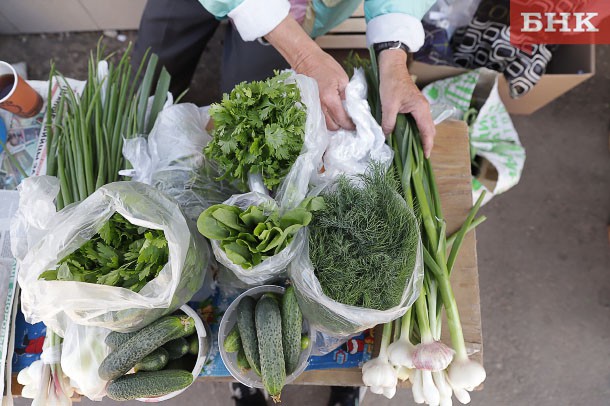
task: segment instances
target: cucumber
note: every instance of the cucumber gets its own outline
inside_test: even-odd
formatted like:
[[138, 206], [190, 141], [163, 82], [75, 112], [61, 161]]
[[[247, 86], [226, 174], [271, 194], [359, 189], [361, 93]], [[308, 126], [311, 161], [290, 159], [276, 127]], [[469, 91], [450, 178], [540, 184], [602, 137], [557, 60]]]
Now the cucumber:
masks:
[[302, 314], [298, 305], [293, 285], [289, 286], [286, 290], [281, 302], [282, 304], [281, 314], [282, 320], [282, 341], [287, 374], [291, 374], [297, 367], [300, 358], [301, 348]]
[[134, 367], [135, 372], [142, 371], [157, 371], [163, 369], [167, 365], [170, 358], [168, 352], [162, 346], [148, 355], [144, 357], [141, 361], [137, 363]]
[[180, 337], [192, 334], [195, 329], [195, 321], [190, 317], [185, 315], [181, 316], [164, 316], [140, 330], [126, 342], [108, 355], [102, 362], [98, 370], [99, 377], [109, 381], [117, 378], [125, 374], [147, 355], [167, 342]]
[[199, 353], [199, 338], [197, 334], [195, 334], [188, 337], [189, 345], [189, 354], [197, 356]]
[[240, 334], [237, 324], [231, 330], [225, 339], [223, 344], [226, 352], [230, 353], [237, 352], [242, 346]]
[[251, 367], [245, 355], [243, 348], [240, 348], [237, 355], [237, 364], [239, 368], [243, 371], [247, 371], [251, 369]]
[[132, 337], [137, 333], [135, 332], [127, 333], [113, 332], [109, 333], [105, 340], [105, 344], [109, 346], [111, 350], [115, 350], [121, 345], [128, 341]]
[[237, 304], [237, 323], [245, 355], [252, 369], [259, 375], [261, 374], [259, 355], [259, 346], [257, 338], [257, 332], [255, 324], [255, 313], [256, 301], [251, 297], [246, 296]]
[[190, 385], [194, 379], [190, 372], [178, 370], [161, 370], [163, 371], [145, 372], [140, 372], [119, 377], [115, 380], [109, 383], [107, 390], [108, 397], [116, 401], [122, 401], [131, 400], [139, 398], [150, 398], [162, 396], [175, 391], [183, 389]]
[[184, 337], [181, 337], [170, 341], [163, 346], [167, 351], [169, 355], [169, 359], [172, 360], [180, 358], [189, 352], [189, 345], [187, 341]]
[[310, 344], [310, 340], [308, 336], [307, 335], [303, 335], [300, 342], [301, 344], [301, 350], [304, 350], [308, 348]]
[[263, 295], [256, 305], [255, 316], [256, 329], [259, 346], [261, 374], [262, 381], [265, 388], [275, 402], [280, 402], [281, 390], [285, 384], [286, 376], [286, 372], [283, 349], [282, 348], [282, 320], [279, 306], [276, 300], [271, 296]]

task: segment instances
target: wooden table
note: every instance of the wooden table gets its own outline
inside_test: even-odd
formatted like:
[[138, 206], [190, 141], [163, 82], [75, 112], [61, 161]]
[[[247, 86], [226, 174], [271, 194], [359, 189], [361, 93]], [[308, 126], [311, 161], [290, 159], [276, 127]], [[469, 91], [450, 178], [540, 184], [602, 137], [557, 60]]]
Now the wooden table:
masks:
[[[449, 235], [458, 230], [472, 206], [472, 188], [468, 131], [467, 125], [460, 121], [447, 121], [437, 126], [437, 135], [432, 156], [432, 163], [434, 168], [444, 214], [447, 224], [447, 231]], [[452, 285], [460, 314], [464, 336], [469, 353], [476, 352], [471, 358], [482, 363], [482, 335], [475, 231], [466, 235], [452, 274]], [[332, 386], [362, 386], [361, 368], [338, 368], [334, 369], [305, 371], [292, 384]], [[232, 381], [232, 377], [201, 377], [200, 380], [209, 382]], [[442, 341], [450, 345], [448, 330], [443, 326]], [[378, 325], [376, 336], [381, 337], [381, 330]], [[402, 385], [408, 386], [408, 382]]]
[[[447, 231], [450, 235], [457, 230], [465, 219], [472, 205], [472, 190], [468, 128], [464, 122], [450, 121], [437, 125], [437, 135], [432, 156], [432, 162], [438, 184], [444, 216], [447, 222]], [[481, 319], [475, 232], [470, 232], [465, 238], [452, 274], [452, 285], [459, 310], [465, 339], [469, 352], [477, 351], [471, 358], [482, 363], [482, 342]], [[305, 372], [293, 383], [297, 384], [322, 385], [362, 386], [361, 372], [359, 368], [346, 369], [314, 370]], [[448, 329], [444, 327], [442, 341], [450, 345]]]
[[[449, 121], [437, 126], [437, 136], [432, 156], [432, 161], [438, 185], [449, 235], [456, 231], [462, 223], [472, 205], [472, 194], [468, 130], [465, 122]], [[482, 363], [482, 336], [475, 232], [470, 232], [465, 238], [452, 275], [452, 284], [459, 310], [465, 338], [469, 351], [478, 351], [471, 357]], [[293, 384], [314, 385], [362, 386], [361, 370], [357, 368], [343, 369], [338, 369], [305, 371]], [[201, 377], [202, 381], [231, 381], [231, 378]], [[18, 394], [22, 390], [13, 377], [13, 393]], [[450, 344], [447, 328], [443, 328], [443, 342]]]

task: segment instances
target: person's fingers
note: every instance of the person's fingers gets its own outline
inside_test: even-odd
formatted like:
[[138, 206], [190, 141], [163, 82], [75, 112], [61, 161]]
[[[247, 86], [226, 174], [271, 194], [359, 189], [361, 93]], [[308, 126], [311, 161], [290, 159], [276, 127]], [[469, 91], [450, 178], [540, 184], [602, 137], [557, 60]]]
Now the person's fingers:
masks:
[[340, 129], [340, 126], [334, 121], [327, 108], [323, 105], [323, 109], [325, 118], [326, 124], [327, 129], [331, 131], [336, 131]]
[[390, 103], [382, 104], [382, 129], [384, 134], [388, 135], [394, 130], [396, 122], [397, 115], [399, 112], [399, 105], [393, 100], [391, 100]]
[[354, 130], [355, 128], [354, 124], [351, 119], [348, 115], [344, 108], [338, 93], [329, 96], [325, 96], [323, 103], [326, 107], [333, 121], [339, 126], [344, 129], [349, 130]]
[[436, 134], [436, 129], [432, 117], [429, 104], [425, 99], [418, 103], [412, 113], [419, 129], [424, 151], [425, 157], [430, 158], [434, 143], [434, 138]]

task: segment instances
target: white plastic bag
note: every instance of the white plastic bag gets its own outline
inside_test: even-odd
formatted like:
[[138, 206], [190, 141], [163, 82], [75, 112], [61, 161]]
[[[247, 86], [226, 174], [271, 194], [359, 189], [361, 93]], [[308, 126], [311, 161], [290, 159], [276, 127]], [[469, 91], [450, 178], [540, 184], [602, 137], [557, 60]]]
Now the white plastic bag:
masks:
[[[286, 81], [295, 81], [300, 90], [302, 103], [306, 106], [306, 122], [303, 146], [300, 154], [292, 166], [288, 174], [279, 187], [276, 197], [279, 206], [283, 211], [296, 208], [307, 196], [311, 179], [322, 168], [322, 157], [328, 145], [329, 136], [326, 128], [325, 119], [322, 111], [317, 83], [314, 79], [300, 74], [295, 74]], [[250, 183], [250, 191], [260, 191], [260, 184], [256, 185], [256, 180], [254, 177]]]
[[[308, 244], [304, 244], [303, 250], [290, 264], [288, 268], [289, 276], [294, 286], [300, 309], [307, 320], [317, 330], [328, 336], [316, 339], [316, 345], [318, 353], [325, 353], [331, 350], [348, 337], [379, 324], [387, 323], [402, 316], [416, 300], [420, 292], [423, 280], [423, 256], [421, 243], [418, 248], [417, 256], [412, 274], [404, 288], [401, 304], [388, 310], [378, 310], [346, 305], [336, 301], [324, 294], [322, 287], [316, 275], [309, 257], [309, 249]], [[307, 242], [308, 234], [305, 229], [304, 237]]]
[[148, 138], [140, 137], [124, 140], [123, 153], [134, 169], [122, 171], [122, 175], [131, 177], [135, 181], [142, 182], [151, 185], [176, 199], [189, 219], [196, 222], [200, 213], [210, 206], [222, 202], [238, 191], [227, 182], [215, 180], [219, 177], [216, 164], [205, 157], [203, 150], [212, 138], [205, 129], [209, 120], [208, 107], [199, 108], [193, 104], [184, 103], [166, 107], [158, 116], [154, 126]]
[[313, 182], [317, 184], [327, 183], [335, 179], [341, 174], [350, 175], [363, 174], [373, 160], [389, 167], [393, 158], [393, 152], [387, 144], [381, 127], [371, 113], [367, 98], [367, 84], [363, 69], [355, 69], [354, 74], [345, 90], [346, 99], [344, 105], [348, 114], [352, 119], [356, 127], [355, 132], [342, 129], [330, 133], [329, 143], [323, 158], [323, 171], [316, 173]]
[[[118, 182], [109, 184], [99, 189], [82, 202], [69, 206], [57, 213], [44, 218], [34, 209], [38, 203], [46, 207], [56, 196], [58, 179], [40, 176], [26, 179], [21, 186], [20, 205], [11, 227], [11, 237], [19, 269], [18, 281], [22, 289], [22, 309], [27, 322], [34, 323], [42, 321], [63, 337], [69, 320], [82, 325], [103, 327], [120, 332], [133, 331], [176, 309], [189, 300], [201, 287], [207, 270], [211, 252], [206, 241], [186, 219], [175, 201], [156, 189], [138, 182]], [[71, 281], [49, 281], [37, 279], [42, 272], [54, 268], [59, 261], [89, 240], [116, 211], [135, 225], [164, 231], [169, 246], [169, 260], [158, 276], [147, 284], [137, 293], [124, 288]]]
[[94, 401], [101, 401], [106, 394], [106, 386], [107, 382], [99, 377], [98, 369], [105, 357], [110, 353], [110, 349], [105, 343], [106, 336], [110, 333], [110, 330], [98, 327], [82, 326], [69, 322], [63, 339], [61, 354], [61, 366], [63, 371], [70, 379], [70, 383], [72, 387], [76, 388], [79, 393]]
[[[249, 269], [244, 269], [242, 266], [234, 264], [228, 257], [221, 247], [219, 241], [215, 240], [211, 241], [213, 251], [217, 261], [233, 273], [239, 280], [247, 285], [261, 285], [271, 281], [283, 274], [289, 264], [303, 249], [305, 238], [304, 230], [303, 229], [296, 234], [291, 242], [279, 253], [271, 257], [264, 260], [259, 264]], [[264, 204], [270, 209], [277, 208], [277, 203], [269, 196], [255, 192], [251, 192], [245, 194], [233, 196], [224, 203], [228, 205], [235, 206], [245, 210], [249, 207]]]

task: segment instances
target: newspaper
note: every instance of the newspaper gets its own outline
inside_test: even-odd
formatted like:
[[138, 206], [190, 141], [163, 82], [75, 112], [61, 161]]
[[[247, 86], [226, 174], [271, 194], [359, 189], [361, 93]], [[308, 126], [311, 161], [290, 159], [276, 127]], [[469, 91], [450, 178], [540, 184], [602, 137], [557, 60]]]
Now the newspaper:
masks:
[[[13, 350], [8, 346], [12, 336], [17, 304], [17, 276], [18, 270], [10, 248], [10, 220], [17, 209], [19, 198], [16, 188], [23, 178], [21, 171], [13, 165], [14, 161], [8, 158], [0, 143], [0, 307], [4, 310], [1, 314], [0, 327], [0, 359], [2, 363], [0, 370], [0, 390], [6, 398], [10, 398], [11, 365]], [[46, 171], [46, 145], [47, 133], [44, 125], [49, 87], [49, 81], [28, 81], [29, 85], [42, 96], [44, 103], [42, 110], [37, 116], [28, 119], [18, 117], [6, 111], [0, 109], [0, 116], [6, 127], [6, 133], [2, 140], [8, 151], [17, 161], [23, 171], [30, 176], [44, 175]], [[70, 86], [76, 94], [80, 94], [84, 88], [85, 82], [66, 78], [65, 82], [54, 80], [51, 92], [51, 101], [55, 112], [62, 87]]]
[[8, 349], [9, 340], [14, 312], [14, 301], [17, 284], [16, 277], [16, 263], [12, 256], [10, 246], [10, 219], [16, 211], [18, 206], [19, 198], [18, 192], [14, 191], [10, 191], [0, 190], [0, 305], [3, 311], [0, 314], [0, 356], [3, 363], [0, 369], [0, 384], [3, 391], [5, 378], [10, 379], [10, 376], [5, 376], [6, 367], [10, 368], [11, 360]]

